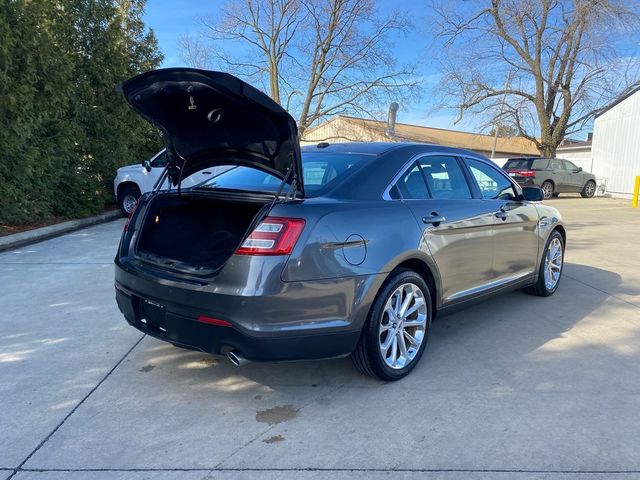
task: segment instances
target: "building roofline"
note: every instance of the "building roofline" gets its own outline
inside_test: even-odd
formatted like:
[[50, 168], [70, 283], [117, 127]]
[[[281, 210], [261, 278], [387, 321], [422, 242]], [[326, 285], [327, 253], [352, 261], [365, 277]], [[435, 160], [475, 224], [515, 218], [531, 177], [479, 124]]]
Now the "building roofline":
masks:
[[620, 96], [612, 102], [595, 113], [594, 118], [598, 118], [600, 116], [613, 108], [630, 97], [636, 93], [640, 92], [640, 85], [639, 85], [628, 92]]
[[[473, 147], [470, 142], [488, 143], [495, 137], [492, 135], [406, 123], [397, 122], [393, 139], [408, 142], [429, 143], [434, 144], [434, 138], [457, 136], [457, 140], [449, 139], [449, 141], [441, 140], [435, 143], [445, 145], [455, 145], [459, 148], [474, 149], [480, 151], [491, 152], [491, 146], [483, 145], [487, 148]], [[357, 139], [338, 135], [320, 139], [313, 138], [320, 129], [338, 121], [342, 121], [355, 127], [362, 128], [384, 135], [386, 123], [384, 120], [378, 120], [371, 118], [363, 118], [346, 115], [336, 115], [320, 124], [307, 129], [302, 136], [301, 141], [307, 143], [323, 142], [338, 139], [345, 141], [358, 141]], [[499, 137], [496, 154], [505, 155], [529, 155], [535, 158], [538, 154], [535, 148], [535, 142], [522, 136], [514, 136], [510, 137]]]
[[560, 146], [556, 148], [556, 151], [578, 150], [581, 149], [591, 149], [593, 144], [589, 143], [588, 144], [576, 145], [574, 145]]
[[[400, 122], [396, 122], [396, 125], [400, 125], [412, 127], [421, 128], [432, 130], [436, 130], [448, 132], [459, 133], [478, 136], [493, 137], [493, 135], [458, 130], [441, 128], [409, 123]], [[384, 124], [387, 122], [383, 120], [369, 119], [363, 118], [346, 115], [338, 115], [333, 118], [343, 118], [351, 120], [369, 121]], [[525, 138], [523, 137], [517, 136], [515, 137], [498, 137], [501, 138]]]

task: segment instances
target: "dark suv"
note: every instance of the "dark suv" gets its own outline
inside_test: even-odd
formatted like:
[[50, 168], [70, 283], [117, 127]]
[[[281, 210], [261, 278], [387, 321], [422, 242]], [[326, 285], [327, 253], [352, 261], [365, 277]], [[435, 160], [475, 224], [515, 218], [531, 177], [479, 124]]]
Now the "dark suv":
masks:
[[541, 187], [544, 193], [544, 198], [548, 199], [561, 193], [580, 193], [583, 198], [592, 198], [596, 191], [596, 184], [595, 175], [584, 171], [568, 160], [554, 158], [550, 159], [544, 158], [513, 158], [506, 162], [503, 169], [521, 185], [525, 186], [534, 185]]

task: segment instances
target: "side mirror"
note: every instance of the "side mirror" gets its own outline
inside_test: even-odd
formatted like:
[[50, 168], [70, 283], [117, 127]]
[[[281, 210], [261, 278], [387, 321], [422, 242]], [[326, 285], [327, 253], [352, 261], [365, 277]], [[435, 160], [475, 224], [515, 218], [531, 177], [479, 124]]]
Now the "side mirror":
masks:
[[544, 198], [544, 194], [541, 188], [537, 186], [524, 186], [522, 189], [522, 196], [524, 200], [529, 201], [542, 201]]
[[578, 173], [583, 171], [582, 167], [578, 167], [577, 171]]
[[145, 160], [142, 164], [144, 168], [145, 168], [147, 172], [151, 172], [152, 169], [151, 164], [149, 160]]

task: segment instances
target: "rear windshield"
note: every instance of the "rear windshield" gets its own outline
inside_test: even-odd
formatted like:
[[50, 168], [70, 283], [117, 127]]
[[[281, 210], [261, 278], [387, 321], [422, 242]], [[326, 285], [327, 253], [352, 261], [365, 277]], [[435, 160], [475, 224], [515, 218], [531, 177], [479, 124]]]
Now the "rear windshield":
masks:
[[[320, 152], [302, 152], [303, 179], [306, 197], [320, 196], [349, 175], [358, 167], [363, 166], [376, 156], [369, 154], [359, 154]], [[263, 171], [247, 167], [235, 167], [210, 179], [199, 186], [206, 188], [218, 188], [263, 191], [276, 191], [281, 183], [281, 179]]]
[[523, 169], [527, 170], [531, 169], [536, 170], [548, 168], [549, 159], [540, 159], [525, 158], [521, 159], [509, 159], [505, 164], [503, 168], [506, 169]]
[[530, 169], [534, 159], [528, 159], [509, 159], [504, 165], [503, 169]]

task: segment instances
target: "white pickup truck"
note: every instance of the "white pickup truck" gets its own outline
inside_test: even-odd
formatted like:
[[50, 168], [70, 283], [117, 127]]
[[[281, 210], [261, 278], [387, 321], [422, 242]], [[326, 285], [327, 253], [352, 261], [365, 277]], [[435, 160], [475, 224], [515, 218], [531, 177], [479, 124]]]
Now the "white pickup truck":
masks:
[[[117, 202], [124, 214], [129, 215], [133, 210], [141, 194], [151, 191], [156, 182], [161, 175], [166, 165], [167, 160], [165, 150], [163, 149], [150, 159], [145, 161], [140, 164], [125, 166], [118, 169], [114, 182], [114, 190]], [[228, 169], [230, 167], [213, 167], [198, 172], [182, 180], [182, 188], [190, 187], [202, 182]], [[164, 189], [170, 188], [167, 180], [162, 187]]]

